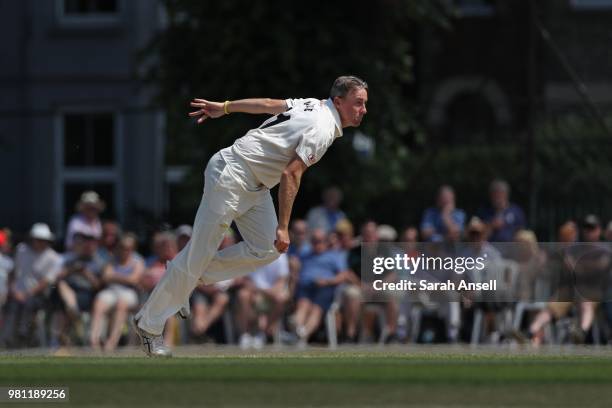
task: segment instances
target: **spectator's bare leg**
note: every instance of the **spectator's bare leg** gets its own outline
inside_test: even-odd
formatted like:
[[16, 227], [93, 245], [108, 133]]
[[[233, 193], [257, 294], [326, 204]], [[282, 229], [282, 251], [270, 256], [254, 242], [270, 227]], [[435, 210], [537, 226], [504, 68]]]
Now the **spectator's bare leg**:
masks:
[[266, 317], [266, 321], [263, 327], [263, 329], [268, 336], [274, 336], [277, 330], [278, 325], [281, 317], [282, 317], [287, 299], [283, 294], [275, 294], [277, 295], [270, 298], [271, 307], [270, 311]]
[[197, 336], [203, 334], [206, 330], [206, 323], [205, 319], [208, 312], [208, 307], [206, 303], [202, 302], [198, 302], [194, 304], [192, 311], [193, 315], [191, 322], [191, 329], [193, 333]]
[[596, 303], [592, 302], [581, 302], [580, 305], [581, 314], [580, 319], [580, 326], [584, 333], [590, 330], [594, 320], [596, 305]]
[[64, 281], [60, 281], [57, 286], [58, 292], [62, 301], [66, 308], [69, 319], [74, 319], [78, 317], [79, 312], [77, 300], [76, 295], [73, 289]]
[[374, 329], [376, 322], [377, 316], [375, 312], [366, 308], [363, 314], [362, 323], [364, 331], [364, 336], [367, 342], [371, 341], [374, 337]]
[[551, 321], [552, 316], [549, 310], [543, 310], [538, 313], [531, 324], [529, 328], [530, 333], [534, 334], [540, 331], [547, 324]]
[[98, 297], [94, 302], [92, 310], [92, 319], [90, 335], [90, 343], [91, 347], [96, 348], [100, 348], [100, 338], [102, 330], [102, 325], [104, 318], [105, 314], [110, 310], [110, 306]]
[[355, 339], [357, 335], [358, 320], [360, 316], [361, 310], [361, 302], [359, 298], [346, 296], [344, 302], [344, 308], [343, 306], [345, 324], [346, 336], [351, 339]]
[[250, 331], [250, 327], [255, 318], [253, 308], [252, 306], [254, 293], [249, 286], [243, 286], [238, 292], [237, 296], [238, 300], [236, 319], [238, 329], [241, 334], [247, 333]]
[[111, 330], [108, 338], [103, 348], [107, 351], [111, 351], [115, 349], [120, 339], [123, 327], [126, 322], [129, 309], [129, 305], [123, 301], [119, 300], [116, 306]]
[[397, 325], [399, 310], [397, 303], [393, 299], [389, 299], [389, 300], [386, 304], [385, 308], [385, 312], [387, 335], [394, 335], [397, 330]]
[[208, 311], [205, 315], [203, 321], [203, 329], [202, 333], [206, 331], [211, 325], [219, 319], [225, 310], [229, 302], [229, 296], [225, 293], [219, 293], [214, 296], [212, 304]]
[[315, 331], [318, 327], [321, 321], [323, 314], [323, 310], [319, 305], [312, 304], [310, 308], [310, 312], [307, 317], [306, 324], [305, 322], [306, 339], [310, 338], [310, 337]]
[[298, 300], [295, 315], [295, 319], [296, 327], [299, 335], [300, 328], [304, 328], [306, 324], [307, 316], [309, 315], [312, 304], [309, 300], [303, 298]]

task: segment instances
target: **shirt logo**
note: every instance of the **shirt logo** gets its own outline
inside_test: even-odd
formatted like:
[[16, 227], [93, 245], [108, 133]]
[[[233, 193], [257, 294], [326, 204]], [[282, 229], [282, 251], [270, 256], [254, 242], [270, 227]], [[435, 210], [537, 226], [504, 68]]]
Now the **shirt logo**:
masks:
[[315, 157], [314, 154], [310, 154], [308, 157], [308, 160], [312, 163], [316, 162], [315, 161]]

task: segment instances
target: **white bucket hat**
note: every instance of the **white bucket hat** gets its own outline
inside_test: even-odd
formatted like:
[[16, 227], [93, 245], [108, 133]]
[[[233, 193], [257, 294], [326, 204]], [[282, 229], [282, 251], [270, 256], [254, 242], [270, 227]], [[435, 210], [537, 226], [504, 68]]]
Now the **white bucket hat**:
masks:
[[81, 212], [85, 205], [89, 205], [94, 207], [100, 212], [104, 211], [106, 205], [104, 201], [100, 197], [98, 193], [94, 191], [84, 191], [80, 197], [80, 199], [76, 205], [77, 211]]
[[50, 229], [48, 225], [44, 223], [35, 223], [32, 227], [30, 231], [30, 238], [52, 242], [55, 238]]

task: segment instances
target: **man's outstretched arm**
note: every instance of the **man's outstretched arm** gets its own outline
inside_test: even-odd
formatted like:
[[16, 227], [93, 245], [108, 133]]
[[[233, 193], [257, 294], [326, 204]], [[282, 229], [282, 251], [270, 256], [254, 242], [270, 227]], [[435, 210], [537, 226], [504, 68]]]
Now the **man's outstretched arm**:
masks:
[[276, 240], [274, 244], [277, 250], [282, 253], [286, 252], [290, 243], [288, 228], [293, 204], [299, 189], [301, 178], [307, 167], [305, 163], [296, 155], [289, 163], [283, 172], [281, 177], [278, 195], [279, 203], [279, 221], [276, 233]]
[[237, 112], [256, 114], [270, 114], [274, 115], [287, 111], [287, 106], [285, 100], [265, 98], [256, 98], [222, 102], [215, 102], [196, 98], [190, 104], [192, 107], [199, 108], [198, 110], [190, 113], [189, 116], [198, 118], [197, 124], [201, 123], [208, 118], [217, 118], [226, 114]]

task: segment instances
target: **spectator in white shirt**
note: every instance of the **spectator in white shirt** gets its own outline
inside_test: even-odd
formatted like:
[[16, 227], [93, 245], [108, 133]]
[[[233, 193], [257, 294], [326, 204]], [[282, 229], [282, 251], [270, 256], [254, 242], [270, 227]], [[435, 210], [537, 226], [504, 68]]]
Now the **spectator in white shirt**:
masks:
[[[31, 228], [28, 243], [22, 243], [17, 246], [15, 261], [15, 271], [14, 280], [11, 286], [7, 317], [3, 331], [2, 340], [10, 342], [21, 343], [30, 337], [28, 332], [31, 327], [35, 312], [43, 308], [46, 302], [47, 289], [56, 279], [61, 267], [61, 258], [51, 247], [54, 237], [47, 225], [42, 223], [37, 223]], [[15, 329], [17, 329], [17, 339], [13, 338]]]

